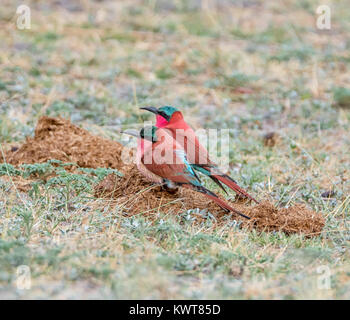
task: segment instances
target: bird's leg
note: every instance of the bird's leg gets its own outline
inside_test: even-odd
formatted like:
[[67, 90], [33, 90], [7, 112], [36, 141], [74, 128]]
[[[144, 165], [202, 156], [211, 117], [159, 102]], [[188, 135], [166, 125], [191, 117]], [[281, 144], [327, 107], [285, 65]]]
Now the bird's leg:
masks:
[[163, 189], [169, 193], [173, 194], [177, 192], [178, 190], [178, 186], [173, 182], [167, 179], [163, 179], [163, 181], [162, 185]]

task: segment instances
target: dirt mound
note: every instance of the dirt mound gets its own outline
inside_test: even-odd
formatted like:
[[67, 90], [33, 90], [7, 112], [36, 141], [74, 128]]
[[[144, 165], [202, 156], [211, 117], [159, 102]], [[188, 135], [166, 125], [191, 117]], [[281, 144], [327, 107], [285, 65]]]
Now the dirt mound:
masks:
[[[108, 176], [95, 187], [95, 196], [105, 198], [115, 199], [115, 202], [131, 215], [140, 214], [151, 216], [160, 211], [167, 214], [176, 214], [185, 210], [193, 209], [208, 210], [216, 219], [218, 224], [225, 223], [227, 214], [220, 207], [210, 200], [206, 198], [201, 194], [191, 190], [180, 188], [175, 192], [169, 193], [160, 186], [157, 186], [147, 181], [138, 171], [135, 166], [127, 173], [122, 178], [112, 174]], [[254, 228], [260, 231], [282, 231], [288, 234], [295, 233], [302, 233], [309, 236], [314, 236], [319, 235], [325, 225], [325, 221], [322, 215], [306, 208], [304, 205], [298, 205], [288, 208], [278, 209], [269, 202], [264, 202], [251, 208], [241, 203], [231, 203], [232, 207], [251, 217], [251, 220], [246, 220], [235, 214], [233, 214], [234, 219], [242, 221], [243, 226], [250, 228]], [[198, 218], [203, 218], [199, 213]]]
[[206, 208], [213, 213], [221, 213], [224, 211], [210, 200], [205, 198], [203, 195], [191, 190], [183, 188], [179, 188], [171, 192], [165, 190], [162, 186], [156, 185], [151, 183], [139, 173], [138, 169], [134, 165], [122, 178], [113, 174], [109, 175], [95, 187], [95, 196], [101, 198], [113, 198], [131, 215], [147, 213], [151, 214], [161, 209], [162, 212], [177, 214], [181, 211], [198, 208], [201, 210]]
[[5, 153], [6, 162], [15, 165], [26, 163], [41, 163], [51, 159], [56, 159], [65, 162], [72, 162], [76, 163], [81, 167], [97, 168], [102, 167], [118, 169], [122, 168], [121, 154], [123, 147], [120, 143], [102, 138], [91, 134], [87, 131], [74, 125], [68, 120], [43, 116], [39, 120], [35, 132], [34, 138], [27, 138], [24, 144], [18, 148], [13, 148]]
[[280, 230], [288, 234], [295, 233], [303, 233], [310, 236], [315, 236], [320, 234], [325, 224], [325, 220], [322, 214], [308, 209], [304, 204], [300, 204], [287, 208], [281, 208], [279, 209], [269, 202], [265, 201], [249, 209], [248, 215], [253, 218], [249, 223], [250, 226], [262, 231], [276, 231]]

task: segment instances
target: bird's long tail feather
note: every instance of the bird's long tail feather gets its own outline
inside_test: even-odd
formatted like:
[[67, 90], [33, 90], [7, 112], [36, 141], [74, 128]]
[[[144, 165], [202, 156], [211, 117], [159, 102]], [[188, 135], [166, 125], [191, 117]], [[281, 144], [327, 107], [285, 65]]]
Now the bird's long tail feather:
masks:
[[196, 164], [192, 165], [195, 169], [203, 173], [208, 176], [212, 179], [222, 188], [221, 182], [223, 183], [234, 191], [238, 194], [240, 194], [252, 200], [258, 204], [259, 202], [253, 197], [240, 187], [238, 185], [232, 178], [225, 174], [221, 172], [220, 172], [218, 168], [204, 165], [200, 165]]
[[243, 189], [237, 185], [237, 184], [232, 178], [227, 175], [212, 175], [216, 178], [223, 183], [229, 187], [237, 193], [247, 197], [258, 204], [260, 203], [253, 197], [249, 194]]
[[208, 175], [210, 179], [211, 178], [228, 196], [228, 194], [227, 192], [219, 180], [215, 177], [211, 175]]
[[215, 202], [222, 208], [227, 211], [231, 211], [247, 219], [250, 219], [250, 217], [249, 217], [235, 209], [228, 204], [224, 201], [222, 200], [214, 193], [202, 186], [188, 185], [190, 184], [186, 185], [183, 186], [194, 190], [204, 194], [207, 197]]

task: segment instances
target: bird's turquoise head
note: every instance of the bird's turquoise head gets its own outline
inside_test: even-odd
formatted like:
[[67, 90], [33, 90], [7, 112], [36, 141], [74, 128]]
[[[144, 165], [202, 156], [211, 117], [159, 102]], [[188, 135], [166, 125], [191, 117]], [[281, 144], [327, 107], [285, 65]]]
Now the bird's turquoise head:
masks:
[[176, 108], [171, 106], [163, 106], [158, 109], [158, 115], [162, 116], [168, 121], [170, 120], [173, 114], [177, 111], [180, 111]]
[[157, 136], [156, 132], [158, 128], [154, 126], [146, 126], [139, 131], [138, 131], [134, 129], [128, 129], [120, 132], [136, 137], [137, 138], [145, 139], [152, 142], [157, 142]]
[[153, 126], [147, 126], [143, 128], [142, 128], [140, 132], [140, 136], [143, 140], [144, 139], [148, 140], [154, 143], [155, 142], [157, 142], [157, 137], [156, 130], [157, 132], [157, 127]]
[[178, 109], [172, 106], [163, 106], [159, 108], [153, 107], [145, 107], [141, 108], [141, 109], [149, 111], [155, 114], [156, 114], [156, 127], [161, 128], [168, 124], [172, 117], [175, 112], [179, 111]]

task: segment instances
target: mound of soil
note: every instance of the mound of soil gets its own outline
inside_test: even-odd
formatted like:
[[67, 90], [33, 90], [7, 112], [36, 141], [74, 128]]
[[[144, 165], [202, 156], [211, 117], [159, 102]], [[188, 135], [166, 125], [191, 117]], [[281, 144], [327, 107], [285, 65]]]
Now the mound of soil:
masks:
[[[121, 206], [130, 215], [140, 214], [151, 216], [160, 211], [166, 214], [176, 214], [185, 210], [198, 208], [201, 210], [206, 209], [214, 216], [219, 224], [225, 223], [226, 219], [222, 219], [228, 215], [216, 204], [200, 193], [184, 188], [180, 188], [176, 191], [171, 193], [165, 190], [160, 186], [155, 185], [149, 182], [139, 173], [137, 168], [134, 167], [122, 177], [112, 174], [108, 176], [95, 187], [95, 197], [114, 199], [117, 205]], [[232, 212], [234, 219], [242, 221], [242, 225], [250, 228], [254, 228], [260, 231], [282, 231], [288, 234], [297, 233], [302, 233], [308, 236], [314, 236], [319, 235], [325, 225], [325, 221], [322, 215], [306, 208], [304, 205], [297, 205], [289, 208], [277, 209], [274, 205], [269, 202], [265, 201], [253, 207], [249, 207], [244, 204], [230, 202], [230, 205], [239, 211], [251, 217], [249, 221]]]
[[288, 208], [277, 208], [269, 202], [265, 201], [256, 206], [253, 207], [248, 210], [248, 216], [253, 217], [252, 221], [249, 221], [248, 225], [261, 231], [282, 231], [288, 234], [297, 233], [302, 233], [309, 236], [315, 236], [320, 234], [325, 225], [325, 220], [322, 214], [309, 209], [304, 204], [297, 204]]
[[123, 165], [121, 159], [121, 154], [123, 147], [120, 143], [99, 137], [93, 135], [87, 131], [74, 125], [68, 120], [43, 116], [39, 120], [35, 132], [34, 138], [27, 137], [23, 145], [18, 148], [13, 148], [5, 152], [6, 162], [15, 165], [26, 163], [41, 163], [51, 159], [60, 160], [64, 162], [72, 162], [76, 163], [81, 167], [95, 168], [102, 167], [117, 169], [121, 169]]
[[136, 166], [134, 166], [122, 177], [112, 174], [109, 175], [95, 187], [95, 196], [99, 198], [111, 198], [116, 200], [118, 205], [122, 206], [127, 211], [129, 215], [142, 214], [147, 213], [151, 215], [161, 209], [162, 212], [175, 214], [181, 211], [198, 208], [201, 210], [206, 209], [213, 213], [223, 213], [222, 209], [210, 200], [205, 198], [202, 194], [185, 188], [179, 188], [170, 192], [166, 190], [161, 186], [150, 182], [140, 174]]

